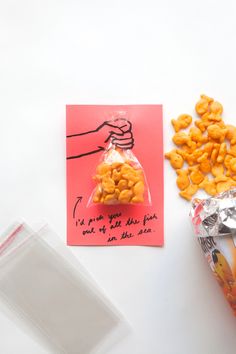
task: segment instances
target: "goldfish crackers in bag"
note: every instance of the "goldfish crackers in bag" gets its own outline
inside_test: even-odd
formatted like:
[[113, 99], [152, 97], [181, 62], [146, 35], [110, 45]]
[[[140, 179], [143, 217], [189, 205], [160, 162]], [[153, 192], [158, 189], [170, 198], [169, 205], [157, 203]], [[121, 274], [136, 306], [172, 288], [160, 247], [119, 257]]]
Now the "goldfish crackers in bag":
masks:
[[119, 118], [114, 119], [108, 123], [110, 123], [120, 128], [121, 132], [119, 137], [111, 135], [110, 138], [110, 142], [99, 163], [96, 169], [96, 174], [92, 177], [96, 183], [96, 186], [90, 198], [88, 205], [101, 204], [115, 205], [118, 204], [140, 204], [151, 205], [151, 200], [149, 191], [143, 168], [131, 150], [134, 144], [133, 142], [132, 125], [126, 118], [121, 118], [118, 113]]

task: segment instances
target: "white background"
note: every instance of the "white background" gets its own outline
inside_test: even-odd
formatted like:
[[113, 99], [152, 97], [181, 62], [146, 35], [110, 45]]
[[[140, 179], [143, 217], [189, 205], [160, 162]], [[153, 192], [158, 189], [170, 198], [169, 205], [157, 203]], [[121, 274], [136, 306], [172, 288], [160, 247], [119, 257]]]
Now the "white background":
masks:
[[[205, 93], [221, 101], [225, 108], [224, 116], [228, 122], [235, 123], [236, 108], [235, 104], [236, 62], [235, 40], [236, 30], [236, 1], [200, 0], [196, 1], [182, 0], [120, 0], [74, 0], [0, 0], [0, 228], [6, 228], [10, 222], [22, 217], [32, 225], [43, 220], [48, 221], [62, 239], [66, 240], [65, 142], [65, 104], [129, 104], [162, 103], [164, 107], [164, 127], [165, 151], [171, 148], [171, 134], [170, 119], [183, 112], [191, 113], [200, 93]], [[144, 247], [74, 247], [72, 250], [127, 318], [132, 326], [133, 332], [109, 354], [234, 354], [236, 349], [236, 321], [216, 284], [193, 236], [188, 218], [189, 204], [178, 198], [175, 183], [175, 174], [165, 161], [165, 244], [164, 248]], [[44, 354], [44, 350], [2, 314], [0, 318], [0, 354]]]

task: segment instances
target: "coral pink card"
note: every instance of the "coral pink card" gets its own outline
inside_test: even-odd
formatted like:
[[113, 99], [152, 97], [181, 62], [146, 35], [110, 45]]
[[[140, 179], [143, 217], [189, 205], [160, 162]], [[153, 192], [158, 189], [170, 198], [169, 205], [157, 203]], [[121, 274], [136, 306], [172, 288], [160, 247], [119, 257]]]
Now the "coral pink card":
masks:
[[[162, 105], [129, 105], [125, 106], [81, 105], [67, 105], [66, 110], [67, 176], [67, 245], [129, 245], [162, 246], [164, 241], [163, 232], [163, 144]], [[111, 139], [118, 138], [118, 147], [131, 150], [142, 166], [145, 174], [152, 202], [148, 204], [126, 204], [106, 205], [93, 203], [87, 206], [96, 184], [92, 177], [96, 174], [96, 169]], [[114, 112], [126, 112], [129, 121], [130, 131], [125, 136], [124, 140], [119, 133], [121, 127], [116, 127], [110, 120]]]

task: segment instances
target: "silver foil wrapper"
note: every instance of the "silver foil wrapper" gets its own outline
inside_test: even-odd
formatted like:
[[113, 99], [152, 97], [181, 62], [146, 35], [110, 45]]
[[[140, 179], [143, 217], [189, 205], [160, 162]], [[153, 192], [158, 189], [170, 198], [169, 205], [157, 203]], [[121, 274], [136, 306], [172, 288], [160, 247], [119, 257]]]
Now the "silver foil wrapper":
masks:
[[214, 197], [209, 198], [205, 199], [194, 199], [192, 203], [190, 214], [191, 219], [195, 234], [198, 237], [218, 237], [223, 236], [236, 235], [236, 188], [220, 194]]

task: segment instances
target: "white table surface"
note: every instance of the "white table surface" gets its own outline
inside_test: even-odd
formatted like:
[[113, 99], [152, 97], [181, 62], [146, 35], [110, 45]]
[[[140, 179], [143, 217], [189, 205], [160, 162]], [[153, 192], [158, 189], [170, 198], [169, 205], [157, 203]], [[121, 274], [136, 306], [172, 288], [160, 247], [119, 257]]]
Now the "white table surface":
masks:
[[[236, 75], [236, 55], [235, 46], [236, 24], [236, 2], [232, 0], [219, 1], [129, 0], [114, 1], [110, 0], [30, 0], [0, 0], [0, 195], [1, 230], [20, 216], [32, 225], [43, 220], [47, 221], [65, 242], [66, 236], [65, 146], [65, 104], [129, 104], [162, 103], [164, 107], [164, 128], [165, 150], [170, 149], [172, 132], [169, 120], [184, 112], [191, 113], [200, 93], [206, 93], [218, 99], [224, 104], [226, 121], [236, 123], [235, 89]], [[165, 161], [165, 244], [164, 248], [144, 247], [75, 247], [71, 250], [87, 268], [131, 323], [133, 331], [125, 340], [111, 350], [111, 354], [234, 354], [236, 345], [236, 321], [216, 284], [193, 236], [188, 218], [189, 204], [177, 197], [175, 174]], [[42, 354], [46, 352], [3, 314], [0, 314], [0, 354]]]

